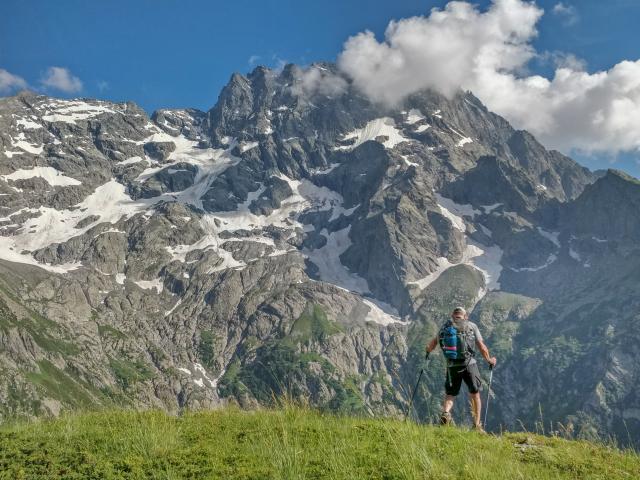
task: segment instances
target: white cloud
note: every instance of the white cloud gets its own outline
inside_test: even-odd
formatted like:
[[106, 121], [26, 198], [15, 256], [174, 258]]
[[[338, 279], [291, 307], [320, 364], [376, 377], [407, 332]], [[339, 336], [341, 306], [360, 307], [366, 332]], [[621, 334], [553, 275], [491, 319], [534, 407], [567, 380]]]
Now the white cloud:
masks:
[[365, 94], [377, 101], [393, 104], [414, 92], [430, 86], [449, 96], [459, 89], [471, 90], [492, 110], [504, 116], [516, 127], [530, 130], [547, 145], [565, 151], [570, 150], [616, 152], [640, 148], [640, 61], [622, 61], [607, 71], [589, 73], [584, 70], [584, 63], [570, 54], [554, 54], [557, 67], [552, 78], [525, 73], [529, 61], [538, 55], [531, 43], [537, 34], [536, 25], [544, 12], [536, 4], [518, 0], [494, 0], [485, 12], [467, 2], [455, 1], [448, 3], [443, 10], [433, 9], [428, 16], [410, 18], [389, 22], [383, 41], [378, 41], [371, 32], [363, 32], [348, 39], [338, 59], [339, 66]]
[[428, 17], [413, 17], [389, 23], [385, 33], [385, 41], [379, 43], [371, 32], [364, 32], [348, 39], [338, 61], [341, 68], [354, 79], [355, 83], [374, 98], [379, 98], [393, 104], [407, 94], [429, 85], [450, 94], [470, 79], [481, 75], [486, 71], [514, 71], [524, 66], [536, 53], [527, 42], [536, 35], [535, 24], [543, 12], [534, 5], [517, 0], [496, 0], [486, 13], [481, 13], [470, 3], [456, 1], [448, 3], [443, 10], [433, 9]]
[[[261, 64], [266, 66], [268, 65], [274, 72], [281, 72], [288, 63], [291, 63], [286, 59], [281, 57], [275, 53], [271, 55], [270, 60], [267, 57]], [[263, 58], [262, 56], [257, 58]]]
[[576, 9], [573, 5], [565, 5], [562, 1], [553, 6], [552, 11], [554, 14], [564, 18], [564, 24], [568, 26], [573, 25], [577, 23], [579, 19], [578, 13]]
[[100, 92], [101, 93], [102, 93], [110, 88], [110, 86], [108, 82], [103, 80], [97, 82], [97, 87]]
[[253, 66], [257, 65], [258, 61], [261, 57], [258, 55], [251, 55], [248, 60], [248, 65], [251, 67], [255, 67]]
[[0, 69], [0, 94], [7, 94], [16, 90], [27, 88], [27, 82], [21, 77], [13, 74], [4, 69]]
[[348, 85], [345, 79], [321, 66], [313, 65], [305, 69], [299, 69], [296, 73], [296, 81], [291, 87], [293, 93], [297, 95], [302, 95], [311, 96], [317, 94], [331, 96], [335, 96], [344, 92]]
[[45, 74], [41, 80], [41, 84], [46, 87], [52, 88], [67, 93], [77, 93], [82, 90], [83, 84], [79, 78], [75, 76], [66, 68], [53, 66], [48, 68]]
[[[578, 57], [573, 54], [564, 52], [556, 52], [549, 53], [549, 57], [553, 62], [556, 68], [568, 68], [574, 70], [583, 71], [587, 69], [587, 64], [585, 60]], [[541, 56], [547, 56], [545, 53]]]

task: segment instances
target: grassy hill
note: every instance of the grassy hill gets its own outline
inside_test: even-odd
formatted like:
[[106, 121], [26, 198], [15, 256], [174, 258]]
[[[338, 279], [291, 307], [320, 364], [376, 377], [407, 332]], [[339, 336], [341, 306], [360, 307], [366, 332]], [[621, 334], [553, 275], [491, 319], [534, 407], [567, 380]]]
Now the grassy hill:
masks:
[[55, 420], [0, 426], [0, 479], [138, 479], [314, 479], [319, 478], [342, 479], [563, 479], [627, 479], [640, 478], [640, 457], [631, 452], [624, 452], [607, 446], [522, 433], [505, 434], [500, 436], [484, 435], [458, 428], [423, 426], [386, 419], [367, 419], [335, 416], [297, 408], [248, 412], [232, 409], [191, 413], [176, 418], [161, 412], [112, 411], [69, 415]]

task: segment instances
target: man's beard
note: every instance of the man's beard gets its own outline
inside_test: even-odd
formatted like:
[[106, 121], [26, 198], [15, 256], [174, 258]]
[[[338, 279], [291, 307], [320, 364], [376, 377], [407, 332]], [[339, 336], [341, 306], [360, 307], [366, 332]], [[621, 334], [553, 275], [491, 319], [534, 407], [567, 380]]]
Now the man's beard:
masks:
[[454, 317], [453, 322], [454, 326], [459, 327], [464, 327], [467, 325], [468, 321], [469, 320], [463, 319], [465, 318], [459, 319], [455, 319]]

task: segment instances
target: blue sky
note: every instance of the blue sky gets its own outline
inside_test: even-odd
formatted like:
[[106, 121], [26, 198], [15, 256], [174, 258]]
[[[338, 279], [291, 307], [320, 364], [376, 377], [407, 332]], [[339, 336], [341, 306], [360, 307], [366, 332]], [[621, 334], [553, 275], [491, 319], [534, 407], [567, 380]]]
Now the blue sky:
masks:
[[[214, 104], [220, 90], [234, 71], [248, 72], [254, 63], [276, 66], [282, 62], [305, 64], [319, 60], [335, 60], [347, 38], [366, 29], [372, 30], [380, 41], [388, 21], [428, 13], [431, 8], [445, 6], [445, 1], [390, 0], [331, 0], [302, 2], [298, 0], [226, 1], [111, 0], [104, 2], [74, 0], [52, 1], [3, 0], [0, 6], [0, 68], [23, 79], [31, 87], [57, 96], [86, 96], [118, 100], [133, 100], [150, 112], [157, 108], [194, 107], [206, 110]], [[640, 2], [633, 0], [602, 1], [596, 0], [567, 1], [554, 11], [559, 2], [538, 0], [537, 4], [547, 12], [537, 24], [539, 35], [532, 42], [537, 52], [570, 52], [585, 62], [587, 71], [607, 70], [620, 61], [640, 59], [640, 45], [635, 31], [640, 19]], [[64, 67], [82, 82], [82, 87], [71, 95], [41, 84], [50, 66]], [[590, 168], [606, 168], [616, 158], [623, 158], [613, 165], [640, 177], [637, 154], [577, 156]], [[553, 62], [536, 60], [529, 65], [531, 73], [553, 75]], [[474, 2], [484, 9], [490, 1]]]

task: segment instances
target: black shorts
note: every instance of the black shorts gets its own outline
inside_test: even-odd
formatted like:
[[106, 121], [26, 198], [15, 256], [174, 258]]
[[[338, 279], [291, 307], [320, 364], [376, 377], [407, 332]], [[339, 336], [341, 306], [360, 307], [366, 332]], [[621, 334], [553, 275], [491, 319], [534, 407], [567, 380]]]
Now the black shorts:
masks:
[[478, 393], [481, 389], [481, 378], [477, 363], [473, 363], [468, 365], [450, 365], [447, 369], [447, 378], [445, 382], [445, 391], [447, 395], [453, 396], [457, 396], [460, 390], [461, 384], [464, 379], [470, 394]]

